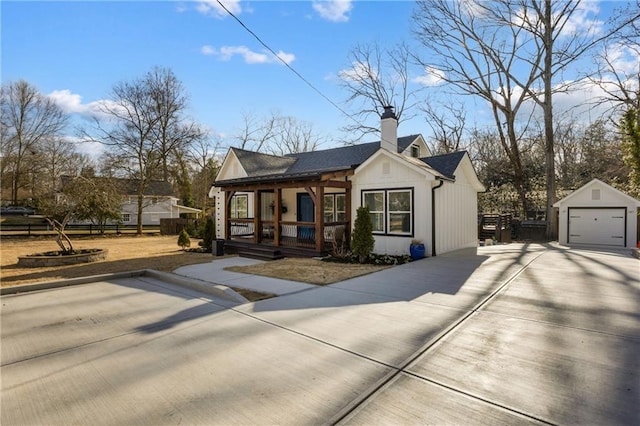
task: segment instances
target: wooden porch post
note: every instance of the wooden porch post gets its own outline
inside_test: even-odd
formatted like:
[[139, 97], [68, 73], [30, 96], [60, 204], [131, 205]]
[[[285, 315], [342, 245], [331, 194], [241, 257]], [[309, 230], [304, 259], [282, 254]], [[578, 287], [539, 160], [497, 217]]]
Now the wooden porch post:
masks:
[[282, 200], [282, 188], [275, 188], [274, 207], [274, 246], [277, 247], [280, 245], [280, 225], [282, 214], [281, 208]]
[[324, 205], [324, 187], [318, 186], [316, 189], [315, 219], [316, 250], [316, 251], [321, 252], [324, 248]]
[[261, 219], [260, 192], [256, 189], [254, 192], [254, 213], [253, 211], [254, 217], [254, 243], [259, 244], [261, 239]]

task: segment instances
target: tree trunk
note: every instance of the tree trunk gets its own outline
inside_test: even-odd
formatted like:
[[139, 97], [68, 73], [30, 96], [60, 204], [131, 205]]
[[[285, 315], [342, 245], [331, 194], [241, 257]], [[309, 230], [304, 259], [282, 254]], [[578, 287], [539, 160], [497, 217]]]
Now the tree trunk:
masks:
[[552, 25], [551, 0], [545, 0], [545, 20], [544, 43], [545, 48], [544, 69], [544, 97], [543, 110], [545, 130], [545, 159], [546, 165], [545, 169], [546, 189], [546, 235], [548, 240], [552, 240], [557, 235], [556, 224], [553, 215], [553, 205], [556, 199], [555, 161], [554, 142], [553, 112], [552, 103], [552, 77], [553, 55], [553, 42]]

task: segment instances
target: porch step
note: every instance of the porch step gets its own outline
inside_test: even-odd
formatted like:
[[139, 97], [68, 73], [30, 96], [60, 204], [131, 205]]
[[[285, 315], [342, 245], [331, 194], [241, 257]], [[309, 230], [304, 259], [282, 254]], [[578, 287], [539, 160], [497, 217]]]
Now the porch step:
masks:
[[237, 252], [238, 256], [256, 259], [261, 260], [274, 260], [281, 259], [285, 257], [280, 250], [271, 247], [257, 246], [249, 247], [238, 248]]

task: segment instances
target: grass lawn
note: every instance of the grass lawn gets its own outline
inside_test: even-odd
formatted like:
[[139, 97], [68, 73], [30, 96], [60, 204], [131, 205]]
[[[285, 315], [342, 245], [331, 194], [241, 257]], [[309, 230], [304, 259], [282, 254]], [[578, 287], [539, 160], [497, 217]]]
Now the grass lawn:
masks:
[[[195, 253], [182, 251], [177, 244], [177, 236], [122, 236], [72, 237], [75, 249], [84, 249], [97, 248], [110, 250], [107, 260], [93, 263], [52, 267], [32, 268], [18, 267], [18, 256], [60, 250], [53, 237], [3, 238], [0, 242], [0, 283], [3, 287], [103, 274], [148, 269], [170, 272], [181, 266], [211, 262], [217, 258], [207, 253]], [[384, 266], [344, 264], [322, 262], [316, 259], [287, 258], [282, 260], [268, 262], [253, 266], [230, 269], [239, 272], [267, 276], [320, 285], [324, 285], [381, 270]], [[246, 291], [235, 289], [250, 300], [256, 300], [271, 296], [258, 293], [252, 294]], [[191, 247], [198, 247], [198, 240], [191, 238]]]

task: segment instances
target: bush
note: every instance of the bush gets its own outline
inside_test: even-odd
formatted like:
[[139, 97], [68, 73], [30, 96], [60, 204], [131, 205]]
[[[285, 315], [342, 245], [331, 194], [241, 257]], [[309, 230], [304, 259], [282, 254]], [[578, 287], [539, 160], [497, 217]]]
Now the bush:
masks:
[[327, 262], [344, 263], [352, 263], [350, 264], [362, 263], [378, 265], [382, 266], [387, 265], [398, 265], [410, 262], [413, 260], [409, 254], [399, 255], [379, 254], [371, 253], [361, 262], [358, 256], [354, 255], [352, 252], [347, 255], [338, 257], [333, 255], [323, 258], [322, 260]]
[[215, 229], [215, 225], [214, 221], [212, 217], [208, 217], [204, 226], [202, 233], [202, 240], [199, 245], [207, 252], [211, 252], [213, 248], [213, 241], [215, 241], [216, 237]]
[[366, 206], [358, 207], [353, 231], [351, 248], [354, 255], [358, 257], [360, 263], [364, 263], [373, 250], [375, 241], [373, 235], [373, 226], [368, 207]]
[[177, 243], [183, 250], [187, 247], [190, 247], [191, 244], [189, 235], [186, 230], [187, 229], [184, 229], [180, 232]]

